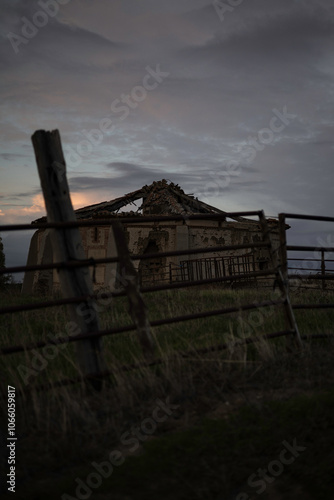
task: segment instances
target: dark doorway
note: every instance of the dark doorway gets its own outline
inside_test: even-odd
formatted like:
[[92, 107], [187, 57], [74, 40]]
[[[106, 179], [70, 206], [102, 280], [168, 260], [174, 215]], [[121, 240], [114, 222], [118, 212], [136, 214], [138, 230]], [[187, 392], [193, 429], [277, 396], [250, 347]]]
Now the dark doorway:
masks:
[[[139, 265], [139, 273], [140, 281], [143, 286], [147, 286], [161, 282], [164, 278], [164, 259], [160, 258], [149, 258], [141, 261]], [[159, 248], [155, 240], [149, 240], [149, 241], [145, 249], [144, 254], [159, 253]]]

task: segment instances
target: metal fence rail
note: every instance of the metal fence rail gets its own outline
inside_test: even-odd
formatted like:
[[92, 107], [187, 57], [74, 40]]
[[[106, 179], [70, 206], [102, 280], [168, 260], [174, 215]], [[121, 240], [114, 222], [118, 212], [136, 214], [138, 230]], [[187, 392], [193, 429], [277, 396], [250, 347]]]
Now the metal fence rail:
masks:
[[[320, 216], [286, 213], [280, 213], [279, 218], [280, 232], [281, 238], [280, 255], [283, 274], [287, 282], [299, 282], [299, 288], [303, 288], [308, 289], [317, 287], [316, 283], [319, 282], [322, 290], [326, 290], [327, 288], [334, 289], [333, 286], [330, 286], [334, 278], [334, 269], [331, 269], [334, 259], [326, 259], [327, 254], [334, 252], [334, 247], [315, 246], [305, 245], [287, 245], [285, 226], [287, 219], [306, 220], [318, 222], [334, 222], [334, 217]], [[304, 256], [306, 258], [298, 257], [288, 258], [288, 252], [313, 252], [313, 257]], [[320, 267], [311, 269], [306, 265], [311, 262], [313, 263], [318, 262]], [[290, 262], [302, 262], [301, 266], [290, 265]], [[320, 254], [320, 258], [316, 258], [316, 254]]]
[[[73, 261], [44, 264], [25, 266], [16, 266], [0, 269], [0, 274], [8, 274], [41, 270], [62, 269], [67, 269], [84, 267], [89, 266], [96, 266], [102, 264], [119, 262], [119, 257], [108, 257], [104, 258], [90, 258]], [[161, 252], [151, 253], [136, 255], [131, 255], [131, 260], [143, 260], [163, 257], [180, 256], [194, 254], [241, 250], [248, 248], [267, 248], [269, 243], [261, 242], [255, 242], [257, 243], [252, 243], [233, 245], [207, 247]], [[2, 230], [2, 226], [0, 226], [0, 234]]]
[[[131, 324], [122, 327], [112, 328], [101, 330], [98, 332], [94, 331], [69, 337], [57, 337], [57, 339], [48, 342], [44, 341], [41, 341], [24, 345], [11, 346], [0, 348], [0, 353], [4, 355], [28, 351], [38, 348], [48, 347], [46, 346], [76, 342], [85, 339], [91, 338], [92, 336], [103, 337], [109, 335], [114, 335], [119, 333], [123, 333], [135, 330], [137, 325]], [[198, 319], [234, 313], [278, 305], [281, 305], [285, 303], [285, 299], [279, 299], [281, 300], [269, 301], [264, 301], [259, 303], [247, 304], [234, 307], [224, 308], [213, 310], [161, 319], [150, 322], [151, 326], [155, 327]]]
[[[117, 218], [122, 223], [129, 223], [133, 224], [145, 222], [163, 222], [178, 221], [199, 220], [216, 220], [224, 221], [229, 218], [242, 217], [259, 217], [260, 211], [242, 211], [240, 212], [225, 212], [221, 214], [212, 213], [208, 214], [202, 214], [180, 215], [179, 214], [163, 215]], [[59, 229], [79, 227], [99, 226], [110, 225], [113, 219], [108, 219], [81, 220], [61, 222], [42, 222], [30, 224], [13, 224], [1, 225], [0, 231], [35, 230], [38, 229], [48, 229], [52, 228]]]

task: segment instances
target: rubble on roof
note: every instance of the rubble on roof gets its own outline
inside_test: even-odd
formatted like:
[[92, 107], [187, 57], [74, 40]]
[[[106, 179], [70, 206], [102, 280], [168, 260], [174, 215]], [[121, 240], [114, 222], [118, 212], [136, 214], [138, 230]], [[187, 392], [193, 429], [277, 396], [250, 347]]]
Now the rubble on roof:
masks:
[[[181, 215], [198, 214], [224, 214], [225, 212], [200, 201], [192, 195], [185, 193], [179, 185], [163, 179], [160, 181], [154, 181], [152, 184], [144, 186], [140, 189], [113, 200], [100, 203], [81, 208], [75, 211], [76, 217], [80, 219], [105, 218], [111, 217], [116, 215], [123, 217], [129, 216], [162, 215], [173, 215], [177, 214]], [[119, 212], [120, 209], [140, 199], [144, 199], [142, 205], [136, 212], [132, 211], [128, 212]], [[241, 217], [232, 218], [237, 221], [255, 222]], [[46, 222], [46, 217], [34, 220], [34, 223]], [[142, 209], [142, 213], [137, 212]]]

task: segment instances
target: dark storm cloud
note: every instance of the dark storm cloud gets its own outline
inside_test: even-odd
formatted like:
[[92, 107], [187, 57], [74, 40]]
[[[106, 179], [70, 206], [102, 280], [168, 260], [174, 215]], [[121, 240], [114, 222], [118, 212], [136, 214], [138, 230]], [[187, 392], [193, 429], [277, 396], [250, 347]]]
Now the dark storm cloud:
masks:
[[132, 163], [120, 162], [112, 162], [108, 164], [107, 163], [107, 167], [122, 175], [123, 176], [134, 174], [139, 171], [143, 173], [148, 172], [153, 174], [158, 174], [160, 173], [158, 169], [153, 169], [155, 168], [149, 169], [142, 165], [137, 165]]
[[[168, 172], [162, 168], [148, 168], [142, 165], [138, 165], [124, 162], [112, 162], [106, 165], [115, 172], [112, 176], [104, 177], [94, 177], [86, 176], [71, 178], [69, 182], [71, 190], [76, 192], [91, 191], [105, 191], [109, 189], [111, 193], [116, 190], [119, 196], [128, 192], [139, 189], [145, 184], [149, 184], [156, 180], [160, 180], [164, 178], [178, 184], [185, 189], [186, 193], [202, 196], [210, 194], [210, 187], [203, 192], [203, 169], [197, 171], [188, 164], [178, 171]], [[216, 181], [222, 192], [227, 189], [231, 192], [242, 192], [245, 188], [249, 190], [257, 186], [264, 184], [260, 177], [252, 180], [251, 174], [257, 173], [257, 169], [253, 167], [240, 165], [238, 168], [239, 173], [235, 176], [228, 176], [228, 170], [225, 165], [215, 165], [208, 166], [207, 175], [207, 181], [209, 180], [211, 184], [211, 190]], [[227, 175], [223, 174], [227, 171]]]
[[141, 188], [143, 185], [150, 184], [154, 181], [165, 178], [175, 183], [179, 183], [181, 186], [186, 184], [189, 187], [200, 187], [202, 178], [191, 175], [164, 172], [163, 170], [151, 170], [143, 168], [129, 168], [118, 176], [108, 177], [96, 177], [86, 176], [71, 178], [69, 184], [71, 191], [76, 192], [94, 191], [95, 193], [99, 191], [103, 192], [118, 193], [112, 197], [110, 194], [110, 199]]
[[[15, 195], [10, 195], [10, 199], [16, 199], [18, 200], [23, 198], [32, 197], [41, 192], [41, 188], [39, 186], [32, 189], [30, 189], [26, 191], [24, 191], [20, 193], [15, 192]], [[8, 197], [6, 194], [5, 197]]]
[[107, 187], [113, 188], [113, 180], [109, 177], [104, 177], [82, 176], [77, 177], [69, 179], [69, 186], [72, 191], [76, 192], [80, 192], [88, 190], [104, 190], [109, 188]]
[[[100, 35], [74, 25], [61, 23], [55, 18], [49, 18], [48, 25], [38, 29], [35, 36], [28, 40], [27, 44], [19, 44], [17, 47], [17, 58], [10, 41], [8, 33], [11, 32], [22, 36], [21, 30], [24, 25], [22, 21], [12, 29], [15, 31], [8, 31], [6, 38], [4, 37], [0, 46], [0, 60], [5, 63], [10, 67], [17, 68], [18, 58], [22, 65], [27, 66], [30, 64], [43, 65], [44, 69], [49, 68], [60, 69], [65, 72], [69, 70], [74, 71], [81, 69], [84, 70], [95, 68], [111, 69], [113, 64], [117, 59], [122, 51], [126, 48], [126, 44], [117, 42]], [[26, 18], [29, 19], [29, 14], [27, 14]]]
[[324, 52], [332, 50], [334, 43], [333, 35], [334, 29], [334, 21], [322, 10], [315, 16], [310, 12], [289, 11], [276, 16], [271, 16], [260, 22], [246, 23], [245, 27], [229, 34], [222, 30], [216, 33], [213, 39], [204, 45], [186, 48], [180, 51], [181, 57], [188, 58], [198, 64], [199, 60], [219, 65], [216, 69], [227, 69], [253, 73], [259, 71], [263, 74], [272, 72], [277, 73], [283, 68], [292, 65], [299, 72], [293, 76], [299, 80], [306, 75], [312, 75], [314, 68], [309, 67], [310, 61], [314, 66]]

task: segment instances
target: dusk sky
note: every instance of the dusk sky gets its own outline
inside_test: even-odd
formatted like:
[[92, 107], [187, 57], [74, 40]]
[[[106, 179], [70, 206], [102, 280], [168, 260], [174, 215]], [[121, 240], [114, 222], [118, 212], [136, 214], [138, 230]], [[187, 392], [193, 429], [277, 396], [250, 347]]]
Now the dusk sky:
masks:
[[[31, 137], [36, 129], [59, 129], [66, 159], [69, 183], [75, 208], [115, 198], [156, 180], [169, 179], [200, 199], [225, 211], [264, 209], [267, 216], [276, 216], [280, 211], [333, 216], [334, 154], [334, 0], [229, 0], [218, 2], [203, 0], [45, 0], [34, 1], [1, 0], [1, 153], [0, 224], [29, 222], [45, 214]], [[7, 265], [25, 264], [30, 234], [3, 233]], [[302, 243], [313, 244], [320, 238], [334, 245], [334, 227], [320, 225], [315, 229], [305, 223], [297, 225]]]

